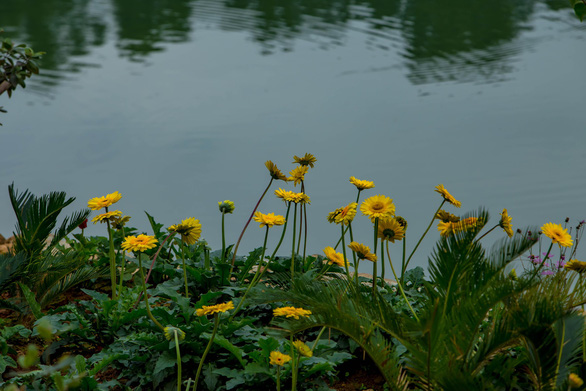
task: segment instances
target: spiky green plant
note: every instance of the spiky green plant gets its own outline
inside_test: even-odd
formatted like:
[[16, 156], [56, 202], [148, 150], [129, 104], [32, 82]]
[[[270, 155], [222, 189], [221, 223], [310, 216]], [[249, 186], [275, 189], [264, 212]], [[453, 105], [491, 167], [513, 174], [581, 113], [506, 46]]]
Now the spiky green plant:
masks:
[[[518, 389], [553, 390], [567, 387], [567, 377], [571, 370], [576, 370], [581, 359], [583, 319], [577, 315], [575, 305], [584, 301], [584, 292], [573, 292], [574, 278], [563, 271], [555, 276], [535, 278], [532, 270], [517, 280], [510, 277], [508, 271], [513, 263], [535, 243], [526, 232], [500, 242], [488, 253], [476, 238], [490, 217], [483, 209], [465, 216], [477, 218], [477, 225], [465, 231], [439, 240], [429, 262], [430, 281], [426, 283], [418, 308], [418, 322], [409, 313], [399, 312], [377, 292], [367, 295], [345, 280], [321, 282], [302, 275], [296, 278], [288, 289], [272, 289], [254, 298], [259, 301], [287, 301], [312, 311], [312, 318], [277, 322], [289, 334], [310, 328], [326, 326], [339, 330], [357, 342], [374, 361], [392, 390], [416, 389], [429, 390], [506, 390], [514, 383]], [[398, 347], [407, 347], [407, 352], [400, 356]]]

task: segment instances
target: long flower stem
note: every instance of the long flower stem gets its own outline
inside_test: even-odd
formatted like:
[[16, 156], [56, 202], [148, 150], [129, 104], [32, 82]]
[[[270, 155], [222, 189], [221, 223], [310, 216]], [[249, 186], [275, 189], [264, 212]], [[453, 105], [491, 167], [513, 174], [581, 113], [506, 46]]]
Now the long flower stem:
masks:
[[298, 354], [296, 354], [295, 348], [293, 344], [293, 336], [291, 333], [290, 338], [290, 351], [292, 359], [292, 386], [291, 390], [296, 391], [297, 383], [298, 362], [299, 364]]
[[433, 215], [433, 216], [427, 228], [421, 237], [412, 251], [407, 260], [402, 271], [402, 275], [403, 275], [411, 259], [424, 238], [431, 227], [435, 219], [437, 214], [446, 201], [445, 199], [444, 199]]
[[[375, 218], [374, 229], [374, 251], [375, 257], [377, 252], [378, 236], [378, 225], [379, 217]], [[373, 264], [373, 284], [372, 291], [373, 295], [375, 295], [377, 287], [377, 266], [378, 262], [376, 260]]]
[[[262, 264], [266, 248], [267, 240], [268, 238], [269, 226], [266, 226], [266, 231], [264, 240], [262, 253], [257, 270], [255, 274], [251, 280], [241, 300], [229, 319], [229, 322], [234, 318], [243, 304], [250, 290], [258, 281], [261, 277], [257, 277], [261, 274]], [[268, 268], [268, 263], [267, 266]]]
[[178, 367], [177, 380], [177, 391], [181, 391], [181, 384], [182, 384], [181, 380], [182, 376], [181, 374], [182, 370], [181, 363], [181, 356], [180, 352], [178, 335], [176, 330], [174, 330], [174, 336], [176, 348], [177, 362]]
[[[117, 267], [116, 256], [114, 250], [114, 245], [113, 241], [112, 228], [111, 229], [110, 220], [106, 219], [109, 238], [109, 251], [110, 271], [111, 283], [112, 295], [112, 299], [116, 299], [117, 295], [116, 293], [117, 289], [116, 290], [117, 285], [116, 278], [116, 265]], [[107, 213], [107, 207], [106, 210]]]
[[478, 242], [487, 235], [491, 232], [498, 227], [499, 227], [499, 224], [497, 224], [481, 236], [480, 238], [476, 239], [476, 242]]
[[395, 280], [405, 301], [408, 306], [413, 314], [416, 320], [419, 321], [419, 319], [407, 298], [401, 283], [398, 279], [393, 265], [392, 262], [390, 254], [388, 241], [387, 240], [386, 246], [387, 254]]
[[291, 264], [290, 268], [292, 281], [294, 276], [295, 268], [295, 242], [296, 236], [295, 238], [296, 231], [297, 211], [297, 204], [295, 204], [294, 209], [294, 219], [292, 233], [293, 231], [292, 247]]
[[401, 271], [400, 282], [395, 276], [395, 281], [402, 283], [403, 283], [405, 271], [405, 266], [406, 246], [406, 233], [405, 231], [405, 236], [403, 237], [402, 250], [402, 256]]
[[[346, 254], [346, 249], [344, 237], [344, 226], [342, 222], [341, 226], [342, 240], [342, 246], [344, 262], [345, 267], [348, 281], [350, 281], [351, 278], [349, 272], [348, 260]], [[355, 274], [357, 274], [357, 269], [355, 269]]]
[[221, 227], [222, 233], [222, 245], [221, 258], [221, 262], [224, 263], [226, 254], [225, 253], [226, 246], [225, 239], [225, 224], [224, 222], [225, 218], [225, 214], [223, 211], [222, 213]]
[[[361, 190], [362, 189], [358, 189], [358, 195], [357, 193], [356, 203], [360, 202], [359, 201]], [[344, 231], [345, 234], [349, 229], [350, 231], [351, 237], [352, 239], [351, 225], [349, 225]], [[340, 238], [336, 244], [334, 248], [335, 251], [339, 245], [340, 244], [342, 239]], [[352, 240], [353, 242], [353, 239]]]
[[326, 328], [326, 326], [323, 326], [318, 335], [312, 347], [311, 351], [314, 352], [321, 337]]
[[218, 313], [214, 314], [214, 328], [211, 337], [205, 350], [200, 361], [196, 375], [193, 391], [196, 391], [197, 389], [199, 377], [201, 373], [205, 359], [210, 349], [216, 334], [218, 328], [219, 322], [219, 318]]
[[269, 189], [274, 179], [274, 178], [271, 177], [271, 179], [268, 185], [262, 194], [257, 203], [245, 225], [242, 231], [234, 248], [233, 255], [231, 263], [231, 267], [229, 275], [231, 275], [233, 271], [235, 261], [238, 248], [242, 238], [253, 216], [265, 195]]
[[[122, 294], [124, 275], [125, 271], [126, 259], [125, 252], [123, 249], [122, 254], [121, 265], [120, 280], [118, 291], [118, 295]], [[122, 236], [122, 240], [124, 243], [125, 237], [124, 228], [122, 225], [121, 230]]]
[[270, 260], [272, 260], [275, 256], [277, 252], [280, 247], [285, 236], [287, 224], [288, 224], [288, 219], [291, 203], [292, 202], [288, 202], [286, 215], [285, 218], [285, 222], [281, 236], [277, 245], [271, 256]]
[[280, 391], [280, 367], [281, 366], [277, 365], [277, 375], [276, 379], [277, 387], [277, 391]]
[[[354, 240], [353, 236], [352, 223], [350, 222], [348, 222], [348, 230], [350, 234], [350, 239], [352, 243]], [[357, 272], [358, 267], [357, 265], [357, 261], [359, 261], [359, 258], [358, 260], [354, 251], [352, 251], [353, 260], [356, 267], [356, 274]]]
[[181, 243], [182, 259], [183, 266], [183, 270], [185, 289], [185, 294], [188, 299], [189, 296], [188, 288], [187, 273], [185, 259], [185, 245], [182, 241]]
[[162, 330], [164, 331], [164, 327], [158, 322], [151, 312], [146, 288], [146, 282], [144, 276], [143, 268], [142, 266], [141, 253], [138, 253], [139, 267], [143, 290], [143, 295], [146, 307], [148, 317]]

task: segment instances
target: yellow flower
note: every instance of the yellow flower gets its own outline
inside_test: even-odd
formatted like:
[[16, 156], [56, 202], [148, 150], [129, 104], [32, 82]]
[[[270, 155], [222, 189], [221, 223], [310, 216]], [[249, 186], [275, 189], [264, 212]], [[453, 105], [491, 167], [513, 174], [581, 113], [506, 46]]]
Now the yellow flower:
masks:
[[402, 240], [405, 235], [405, 230], [403, 226], [394, 218], [386, 219], [379, 220], [378, 227], [378, 237], [389, 241], [393, 243], [397, 240]]
[[439, 230], [441, 236], [446, 237], [451, 234], [453, 233], [452, 224], [454, 223], [450, 222], [446, 222], [442, 221], [438, 224], [438, 232]]
[[150, 236], [141, 234], [137, 236], [130, 236], [126, 237], [125, 241], [122, 243], [121, 248], [127, 251], [138, 251], [142, 252], [155, 247], [158, 241], [154, 236]]
[[406, 231], [408, 225], [407, 220], [400, 216], [395, 216], [395, 220], [397, 220], [397, 221], [404, 229]]
[[299, 319], [300, 316], [307, 317], [311, 316], [311, 311], [300, 308], [289, 306], [290, 307], [285, 307], [277, 308], [273, 310], [273, 315], [276, 316], [285, 316], [288, 318], [292, 317], [295, 319]]
[[167, 231], [179, 233], [181, 236], [181, 240], [188, 245], [192, 245], [197, 242], [201, 235], [201, 225], [198, 219], [192, 217], [182, 220], [181, 224], [171, 225]]
[[461, 218], [448, 212], [443, 210], [439, 210], [436, 215], [435, 218], [440, 220], [443, 222], [458, 222]]
[[513, 237], [513, 231], [511, 222], [513, 218], [508, 215], [507, 209], [503, 209], [503, 211], [501, 214], [501, 218], [499, 222], [499, 226], [506, 232], [509, 237]]
[[292, 163], [297, 163], [301, 165], [302, 166], [309, 166], [314, 169], [314, 163], [318, 160], [311, 154], [307, 153], [302, 157], [294, 156], [294, 162]]
[[265, 162], [265, 165], [269, 171], [271, 176], [273, 179], [286, 181], [288, 180], [286, 176], [282, 173], [272, 161], [269, 160]]
[[118, 217], [111, 220], [112, 229], [113, 228], [119, 230], [123, 228], [130, 219], [132, 217], [128, 216], [124, 216], [122, 217]]
[[584, 382], [577, 374], [573, 373], [572, 372], [569, 376], [569, 384], [570, 388], [580, 388], [584, 383]]
[[355, 252], [359, 259], [366, 259], [376, 263], [378, 257], [374, 254], [370, 252], [370, 248], [367, 246], [363, 244], [356, 242], [351, 242], [348, 246], [351, 250]]
[[222, 313], [235, 308], [232, 301], [230, 301], [230, 302], [218, 304], [210, 306], [202, 306], [202, 308], [196, 310], [196, 315], [198, 316], [211, 315], [218, 313]]
[[265, 225], [270, 228], [274, 225], [283, 225], [286, 221], [284, 217], [280, 215], [275, 215], [274, 213], [264, 214], [258, 211], [254, 214], [254, 221], [259, 222], [262, 229]]
[[357, 179], [353, 176], [351, 176], [349, 180], [353, 185], [355, 185], [358, 190], [362, 190], [374, 188], [375, 186], [374, 182], [373, 181], [361, 180]]
[[444, 199], [453, 205], [459, 208], [461, 207], [461, 202], [456, 200], [444, 187], [443, 184], [439, 184], [439, 185], [435, 187], [435, 191], [442, 195]]
[[122, 215], [122, 211], [116, 210], [114, 211], [100, 214], [96, 216], [91, 220], [95, 224], [99, 222], [102, 223], [108, 221], [112, 221], [117, 217]]
[[285, 364], [291, 360], [291, 356], [282, 353], [277, 351], [272, 351], [270, 354], [270, 364], [273, 365], [284, 366]]
[[328, 246], [323, 250], [328, 260], [328, 264], [334, 264], [334, 263], [342, 267], [346, 266], [345, 265], [344, 257], [341, 253], [337, 253], [332, 247]]
[[291, 191], [284, 190], [280, 188], [279, 189], [275, 191], [275, 195], [280, 198], [287, 202], [302, 203], [300, 204], [310, 203], [310, 199], [309, 196], [304, 193], [298, 193]]
[[309, 168], [306, 166], [299, 166], [289, 172], [290, 176], [287, 181], [293, 181], [295, 186], [299, 183], [301, 183], [304, 179], [304, 175], [308, 172]]
[[575, 271], [579, 273], [582, 273], [586, 271], [586, 262], [584, 261], [580, 261], [576, 259], [572, 259], [567, 263], [564, 266], [566, 269]]
[[553, 243], [557, 243], [561, 246], [566, 247], [571, 247], [573, 243], [571, 236], [561, 225], [552, 223], [547, 223], [541, 227], [542, 233], [551, 239]]
[[232, 214], [235, 209], [235, 207], [234, 202], [233, 202], [229, 200], [225, 200], [221, 202], [218, 202], [219, 206], [219, 210], [224, 214], [228, 213]]
[[107, 207], [119, 201], [123, 196], [117, 191], [114, 192], [103, 197], [99, 197], [91, 198], [88, 202], [88, 208], [92, 210], [99, 210], [105, 207]]
[[294, 347], [298, 350], [300, 354], [306, 357], [312, 357], [313, 353], [311, 349], [303, 342], [299, 340], [297, 340], [292, 343]]
[[185, 337], [185, 332], [184, 332], [180, 329], [176, 327], [170, 326], [168, 326], [164, 328], [164, 332], [165, 338], [169, 341], [174, 340], [174, 335], [176, 331], [178, 339], [180, 341], [182, 341]]
[[334, 219], [337, 224], [342, 224], [347, 225], [352, 222], [356, 214], [357, 210], [357, 204], [358, 203], [354, 202], [341, 209]]
[[441, 236], [446, 237], [449, 235], [468, 230], [468, 229], [476, 227], [479, 222], [479, 219], [475, 217], [470, 217], [464, 219], [457, 222], [445, 222], [443, 221], [438, 224], [438, 230]]
[[373, 222], [376, 218], [387, 218], [395, 216], [395, 206], [390, 198], [383, 195], [376, 195], [366, 199], [361, 205], [360, 208], [361, 212], [365, 215], [369, 216]]

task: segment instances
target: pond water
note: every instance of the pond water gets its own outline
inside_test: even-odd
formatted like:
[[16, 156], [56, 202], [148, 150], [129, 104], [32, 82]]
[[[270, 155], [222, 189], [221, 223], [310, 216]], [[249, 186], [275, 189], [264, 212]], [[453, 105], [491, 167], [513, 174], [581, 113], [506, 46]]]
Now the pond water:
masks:
[[[382, 193], [394, 199], [398, 214], [409, 220], [408, 248], [412, 248], [442, 199], [433, 189], [440, 182], [463, 204], [462, 211], [447, 207], [452, 213], [488, 208], [495, 224], [503, 208], [507, 208], [516, 228], [572, 219], [571, 226], [586, 217], [586, 148], [584, 64], [586, 24], [578, 22], [566, 0], [473, 0], [413, 1], [395, 0], [341, 1], [269, 0], [3, 0], [0, 21], [5, 37], [30, 44], [36, 51], [45, 51], [41, 75], [33, 77], [26, 88], [0, 100], [8, 113], [0, 116], [0, 231], [6, 237], [12, 232], [15, 222], [6, 191], [8, 184], [40, 194], [58, 189], [78, 198], [73, 207], [82, 209], [89, 198], [119, 190], [124, 197], [117, 205], [139, 229], [149, 231], [145, 210], [166, 226], [192, 216], [203, 222], [203, 236], [215, 250], [221, 246], [218, 201], [229, 199], [236, 203], [236, 213], [227, 216], [227, 241], [234, 242], [270, 177], [263, 163], [270, 158], [284, 171], [292, 170], [293, 155], [314, 154], [319, 160], [306, 176], [307, 192], [310, 196], [308, 252], [319, 253], [338, 239], [339, 227], [326, 223], [327, 213], [354, 200], [356, 189], [347, 181], [350, 176], [374, 181], [377, 188], [363, 192], [363, 197]], [[241, 247], [242, 253], [262, 244], [264, 230], [251, 223]], [[433, 227], [412, 264], [424, 266], [439, 233]], [[274, 185], [258, 210], [284, 214], [285, 206], [270, 193], [284, 183]], [[356, 239], [372, 246], [369, 220], [359, 215], [355, 227]], [[90, 226], [88, 234], [105, 234], [105, 226]], [[504, 236], [496, 231], [487, 237], [487, 244]], [[400, 258], [400, 245], [391, 251], [394, 258]], [[269, 237], [274, 247], [278, 234], [275, 230]], [[585, 259], [586, 250], [582, 247], [578, 258]]]

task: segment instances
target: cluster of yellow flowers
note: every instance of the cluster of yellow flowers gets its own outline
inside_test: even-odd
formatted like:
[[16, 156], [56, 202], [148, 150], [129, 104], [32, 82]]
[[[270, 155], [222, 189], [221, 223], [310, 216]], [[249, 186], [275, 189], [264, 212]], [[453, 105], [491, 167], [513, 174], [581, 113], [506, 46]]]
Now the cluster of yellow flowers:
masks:
[[290, 306], [286, 307], [284, 307], [278, 308], [273, 310], [273, 315], [276, 316], [284, 316], [288, 318], [293, 317], [294, 319], [298, 319], [302, 316], [307, 318], [310, 314], [311, 316], [311, 311], [303, 309], [304, 308], [298, 308]]
[[110, 222], [115, 229], [121, 229], [130, 218], [129, 216], [122, 217], [122, 212], [118, 210], [109, 212], [108, 207], [119, 201], [123, 196], [117, 191], [112, 193], [102, 197], [97, 197], [91, 198], [88, 202], [88, 208], [95, 211], [105, 208], [106, 212], [96, 216], [91, 220], [94, 224], [99, 223]]
[[199, 316], [212, 315], [218, 313], [222, 313], [235, 308], [232, 301], [230, 301], [226, 303], [222, 303], [210, 306], [202, 306], [202, 308], [196, 310], [196, 315]]

